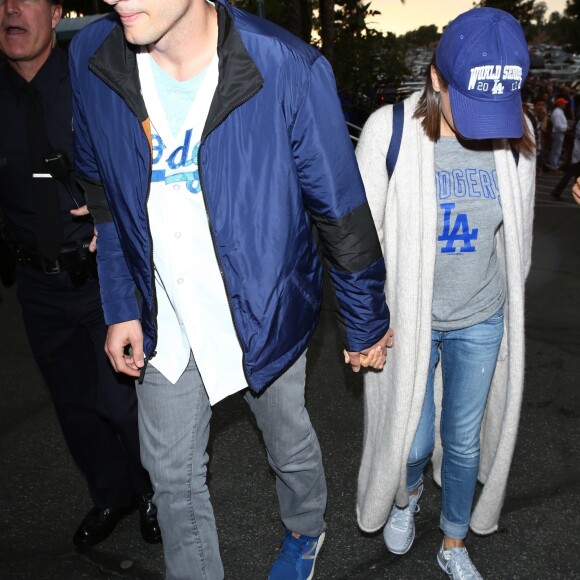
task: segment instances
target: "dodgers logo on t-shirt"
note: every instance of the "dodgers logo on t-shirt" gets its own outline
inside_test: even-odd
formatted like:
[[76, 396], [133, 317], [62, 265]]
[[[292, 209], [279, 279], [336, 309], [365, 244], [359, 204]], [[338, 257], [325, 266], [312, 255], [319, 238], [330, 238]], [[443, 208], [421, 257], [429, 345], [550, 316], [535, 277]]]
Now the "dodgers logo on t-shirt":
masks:
[[476, 324], [486, 319], [500, 308], [504, 296], [503, 283], [496, 252], [496, 234], [503, 220], [493, 146], [491, 142], [463, 142], [453, 137], [444, 136], [435, 145], [435, 188], [437, 212], [436, 247], [432, 308], [433, 328], [437, 330], [452, 330]]
[[470, 243], [478, 238], [478, 228], [470, 230], [467, 213], [457, 213], [454, 218], [453, 226], [451, 226], [452, 216], [452, 212], [455, 207], [455, 203], [444, 203], [439, 206], [444, 210], [443, 229], [443, 233], [437, 237], [438, 241], [445, 241], [446, 245], [441, 248], [441, 253], [453, 253], [456, 251], [455, 244], [462, 241], [460, 252], [473, 252], [477, 249]]
[[[474, 243], [478, 237], [478, 228], [470, 228], [469, 212], [470, 205], [465, 203], [466, 199], [473, 198], [495, 200], [499, 198], [499, 192], [497, 184], [497, 175], [495, 170], [489, 171], [483, 168], [462, 168], [449, 171], [443, 170], [436, 172], [436, 184], [437, 200], [445, 202], [438, 205], [443, 213], [442, 229], [438, 235], [438, 241], [446, 243], [440, 247], [440, 253], [471, 252], [476, 252], [476, 247]], [[456, 210], [456, 204], [448, 200], [461, 200], [462, 211]]]
[[[153, 167], [151, 179], [152, 182], [165, 182], [165, 184], [184, 182], [189, 192], [196, 194], [201, 192], [201, 188], [197, 163], [199, 147], [199, 141], [192, 146], [192, 130], [188, 129], [185, 133], [184, 138], [184, 142], [172, 151], [168, 151], [160, 136], [156, 134], [152, 134], [152, 141], [153, 157], [152, 161]], [[170, 172], [169, 170], [178, 170], [183, 168], [185, 171]], [[166, 167], [169, 169], [156, 169], [156, 166], [162, 167]]]

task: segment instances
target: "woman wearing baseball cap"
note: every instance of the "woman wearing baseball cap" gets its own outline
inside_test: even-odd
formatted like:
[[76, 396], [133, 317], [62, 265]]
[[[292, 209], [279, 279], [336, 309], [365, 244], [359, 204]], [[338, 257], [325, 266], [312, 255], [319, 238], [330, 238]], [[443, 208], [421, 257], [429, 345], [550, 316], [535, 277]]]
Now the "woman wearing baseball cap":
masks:
[[[440, 526], [444, 535], [436, 560], [450, 578], [481, 578], [464, 545], [468, 530], [487, 535], [497, 529], [517, 433], [524, 377], [524, 283], [530, 267], [535, 179], [535, 151], [532, 132], [523, 115], [520, 91], [529, 67], [527, 44], [519, 23], [505, 11], [477, 7], [457, 17], [444, 30], [422, 91], [404, 101], [403, 123], [393, 121], [393, 106], [382, 107], [371, 116], [363, 129], [356, 154], [387, 265], [386, 295], [397, 340], [383, 373], [368, 373], [365, 378], [365, 438], [358, 485], [357, 515], [360, 527], [369, 533], [383, 528], [386, 547], [397, 555], [409, 551], [415, 536], [414, 520], [422, 493], [435, 493], [434, 488], [424, 481], [424, 471], [431, 459], [434, 478], [441, 488]], [[388, 171], [385, 162], [391, 139], [400, 143], [393, 172]], [[484, 485], [474, 506], [477, 480]]]

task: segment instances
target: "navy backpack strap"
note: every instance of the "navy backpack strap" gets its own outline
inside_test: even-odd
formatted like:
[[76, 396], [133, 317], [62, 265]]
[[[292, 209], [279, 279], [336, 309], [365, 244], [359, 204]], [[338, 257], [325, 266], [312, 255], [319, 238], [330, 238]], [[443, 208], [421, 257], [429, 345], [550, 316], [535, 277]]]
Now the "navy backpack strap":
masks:
[[390, 181], [396, 164], [400, 148], [402, 137], [404, 122], [404, 101], [396, 103], [393, 107], [393, 127], [391, 139], [387, 153], [386, 160], [387, 173]]

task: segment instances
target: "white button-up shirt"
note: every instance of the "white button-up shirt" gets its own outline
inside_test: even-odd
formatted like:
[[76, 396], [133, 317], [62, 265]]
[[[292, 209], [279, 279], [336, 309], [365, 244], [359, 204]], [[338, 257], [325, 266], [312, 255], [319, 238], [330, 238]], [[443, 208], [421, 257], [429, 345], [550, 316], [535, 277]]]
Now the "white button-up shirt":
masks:
[[192, 351], [211, 403], [212, 404], [248, 386], [242, 366], [242, 350], [236, 334], [222, 276], [220, 272], [212, 240], [198, 173], [198, 145], [218, 79], [218, 60], [216, 55], [205, 75], [180, 131], [173, 136], [165, 113], [172, 103], [162, 103], [157, 91], [149, 54], [141, 53], [137, 56], [143, 95], [152, 126], [153, 148], [153, 170], [150, 194], [147, 206], [153, 242], [153, 254], [158, 305], [158, 338], [157, 353], [150, 363], [162, 373], [170, 382], [175, 383], [186, 368]]

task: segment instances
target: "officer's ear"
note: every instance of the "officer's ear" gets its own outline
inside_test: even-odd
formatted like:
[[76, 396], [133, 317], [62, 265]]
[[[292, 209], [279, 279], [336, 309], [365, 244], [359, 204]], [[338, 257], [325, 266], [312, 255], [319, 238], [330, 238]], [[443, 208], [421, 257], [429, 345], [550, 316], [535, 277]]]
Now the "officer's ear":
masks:
[[52, 29], [55, 30], [62, 17], [63, 8], [62, 4], [57, 2], [58, 3], [51, 3], [51, 11]]

